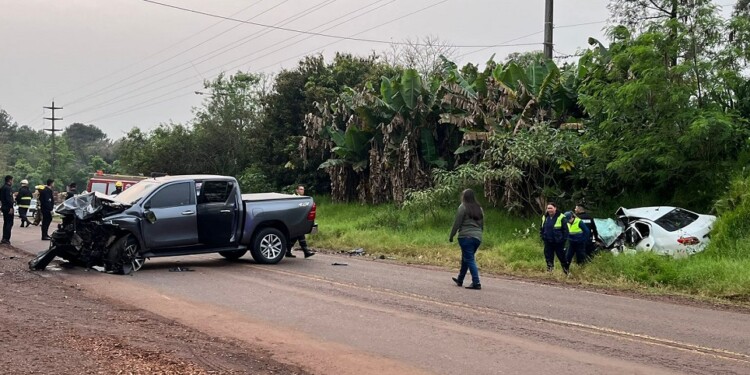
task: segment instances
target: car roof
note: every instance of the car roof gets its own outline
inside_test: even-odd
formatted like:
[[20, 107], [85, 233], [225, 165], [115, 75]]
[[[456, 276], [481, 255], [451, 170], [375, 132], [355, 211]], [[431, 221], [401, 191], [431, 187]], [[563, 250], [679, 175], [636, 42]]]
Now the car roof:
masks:
[[672, 206], [651, 206], [653, 207], [627, 208], [621, 207], [616, 211], [615, 215], [619, 217], [624, 216], [635, 218], [641, 218], [650, 220], [654, 221], [660, 218], [666, 214], [677, 208]]

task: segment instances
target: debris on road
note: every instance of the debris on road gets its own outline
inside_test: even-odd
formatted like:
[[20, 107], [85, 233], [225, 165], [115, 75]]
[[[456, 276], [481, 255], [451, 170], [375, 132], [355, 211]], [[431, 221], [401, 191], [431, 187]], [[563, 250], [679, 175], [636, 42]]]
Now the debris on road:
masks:
[[341, 263], [336, 262], [332, 263], [332, 265], [337, 266], [348, 266], [348, 264], [346, 263]]
[[362, 248], [359, 248], [349, 251], [349, 255], [352, 256], [356, 255], [357, 256], [361, 256], [366, 254], [365, 250]]
[[187, 267], [182, 267], [178, 266], [169, 269], [169, 272], [193, 272], [194, 270]]

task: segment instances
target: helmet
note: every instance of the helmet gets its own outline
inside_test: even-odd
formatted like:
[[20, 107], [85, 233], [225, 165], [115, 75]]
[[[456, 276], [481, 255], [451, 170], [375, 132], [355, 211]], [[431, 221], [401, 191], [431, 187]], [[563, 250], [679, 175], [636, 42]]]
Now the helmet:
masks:
[[35, 189], [36, 188], [38, 190], [44, 190], [46, 186], [44, 185], [39, 184], [41, 185], [36, 185]]
[[115, 184], [115, 187], [121, 188], [123, 187], [123, 183], [121, 181], [117, 181]]
[[24, 179], [20, 181], [21, 185], [28, 185], [28, 180]]

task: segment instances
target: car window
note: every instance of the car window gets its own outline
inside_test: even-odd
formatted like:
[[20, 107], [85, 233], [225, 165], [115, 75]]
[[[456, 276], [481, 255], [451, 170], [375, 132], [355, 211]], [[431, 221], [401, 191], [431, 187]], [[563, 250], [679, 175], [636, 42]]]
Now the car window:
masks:
[[231, 193], [233, 183], [232, 185], [229, 181], [205, 181], [202, 185], [202, 195], [200, 198], [199, 202], [204, 203], [223, 203], [227, 201]]
[[102, 182], [95, 182], [91, 184], [91, 191], [94, 192], [94, 191], [106, 194], [107, 190], [106, 191], [107, 187], [106, 183]]
[[163, 188], [157, 192], [151, 197], [150, 202], [151, 208], [161, 208], [181, 206], [192, 204], [194, 201], [191, 195], [190, 183], [187, 182], [183, 183], [179, 183], [170, 185]]
[[678, 208], [676, 208], [655, 221], [659, 225], [669, 232], [672, 232], [685, 227], [690, 224], [697, 220], [699, 216], [697, 214]]

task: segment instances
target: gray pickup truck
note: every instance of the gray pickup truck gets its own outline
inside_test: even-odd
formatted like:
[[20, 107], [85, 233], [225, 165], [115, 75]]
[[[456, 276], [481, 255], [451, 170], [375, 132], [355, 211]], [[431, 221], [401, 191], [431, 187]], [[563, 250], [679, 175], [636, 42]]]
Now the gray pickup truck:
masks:
[[109, 273], [128, 274], [141, 268], [146, 258], [211, 253], [217, 253], [228, 259], [238, 259], [249, 250], [256, 263], [276, 264], [285, 256], [287, 244], [293, 238], [316, 231], [316, 205], [311, 197], [272, 193], [252, 194], [241, 194], [238, 183], [233, 177], [210, 175], [184, 175], [145, 179], [116, 196], [107, 196], [97, 192], [81, 194], [67, 200], [55, 209], [62, 217], [62, 222], [51, 236], [50, 247], [29, 262], [30, 269], [44, 269], [55, 255], [83, 267], [103, 266]]

